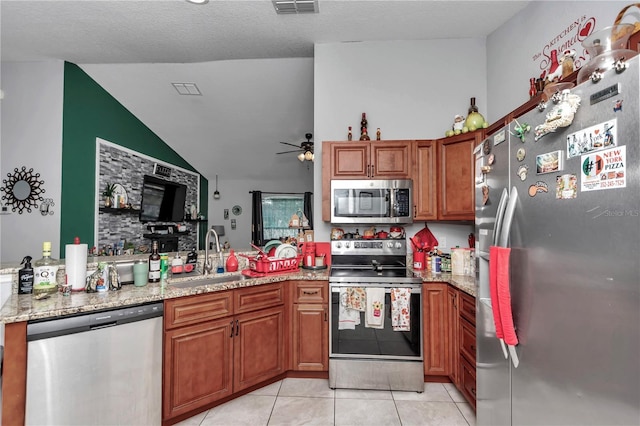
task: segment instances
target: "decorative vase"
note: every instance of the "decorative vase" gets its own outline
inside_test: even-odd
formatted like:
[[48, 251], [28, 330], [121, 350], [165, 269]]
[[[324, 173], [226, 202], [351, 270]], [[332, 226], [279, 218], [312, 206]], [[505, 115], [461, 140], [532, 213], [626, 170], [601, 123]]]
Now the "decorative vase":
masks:
[[112, 204], [111, 197], [106, 196], [104, 202], [104, 207], [109, 208], [110, 208]]

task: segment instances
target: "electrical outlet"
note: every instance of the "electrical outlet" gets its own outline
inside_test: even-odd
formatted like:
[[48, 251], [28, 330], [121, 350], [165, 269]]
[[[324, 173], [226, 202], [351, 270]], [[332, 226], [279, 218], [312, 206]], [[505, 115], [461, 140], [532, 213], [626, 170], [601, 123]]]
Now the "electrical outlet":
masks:
[[231, 229], [235, 230], [236, 228], [236, 219], [231, 219]]
[[441, 250], [448, 247], [447, 245], [447, 241], [446, 237], [439, 237], [438, 240], [438, 246], [440, 250]]

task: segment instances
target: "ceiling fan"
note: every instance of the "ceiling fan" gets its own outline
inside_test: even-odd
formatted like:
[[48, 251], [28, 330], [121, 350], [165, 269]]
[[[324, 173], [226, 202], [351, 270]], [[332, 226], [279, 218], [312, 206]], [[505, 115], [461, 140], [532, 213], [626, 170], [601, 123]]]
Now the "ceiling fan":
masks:
[[315, 142], [311, 141], [312, 135], [311, 133], [306, 133], [304, 137], [308, 140], [301, 142], [300, 146], [286, 142], [279, 142], [282, 144], [293, 146], [299, 149], [289, 151], [279, 152], [276, 154], [283, 154], [295, 152], [299, 152], [297, 157], [301, 162], [308, 161], [314, 161], [314, 152], [313, 154], [314, 147], [314, 143]]

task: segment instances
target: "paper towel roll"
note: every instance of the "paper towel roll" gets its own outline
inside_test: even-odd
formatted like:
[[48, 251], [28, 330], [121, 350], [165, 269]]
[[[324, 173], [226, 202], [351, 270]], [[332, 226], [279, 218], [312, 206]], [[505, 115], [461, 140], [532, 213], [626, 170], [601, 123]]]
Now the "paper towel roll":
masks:
[[66, 244], [65, 265], [67, 282], [71, 287], [72, 291], [77, 291], [84, 290], [85, 284], [87, 265], [87, 252], [88, 248], [87, 244]]

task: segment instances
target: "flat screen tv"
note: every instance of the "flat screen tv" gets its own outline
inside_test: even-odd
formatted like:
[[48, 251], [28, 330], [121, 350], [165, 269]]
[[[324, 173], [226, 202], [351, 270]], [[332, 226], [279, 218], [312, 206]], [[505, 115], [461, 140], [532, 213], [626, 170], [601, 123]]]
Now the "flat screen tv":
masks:
[[184, 220], [184, 214], [187, 188], [186, 185], [161, 179], [151, 176], [145, 175], [142, 190], [142, 197], [140, 215], [140, 222], [178, 222]]

